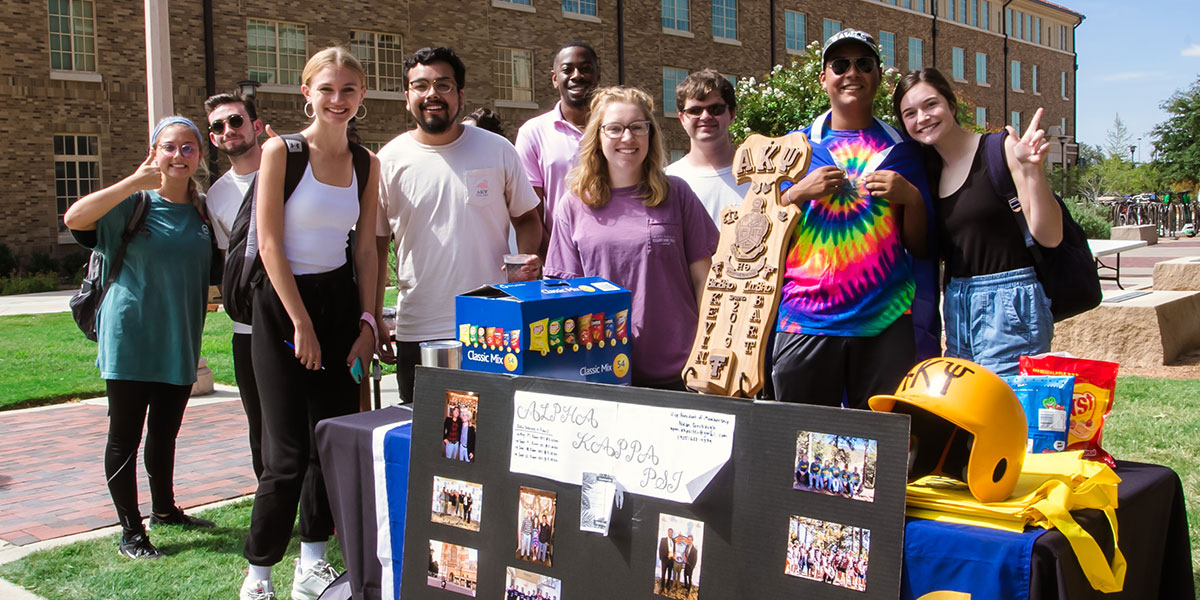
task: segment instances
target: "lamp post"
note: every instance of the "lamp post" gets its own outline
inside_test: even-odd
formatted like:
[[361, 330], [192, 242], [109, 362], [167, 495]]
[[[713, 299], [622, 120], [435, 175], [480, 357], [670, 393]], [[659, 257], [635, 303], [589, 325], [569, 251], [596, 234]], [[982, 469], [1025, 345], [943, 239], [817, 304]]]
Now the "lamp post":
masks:
[[242, 95], [252, 100], [254, 100], [256, 96], [256, 90], [262, 84], [255, 80], [244, 80], [237, 83], [241, 95]]
[[1135, 167], [1136, 165], [1135, 153], [1137, 146], [1135, 145], [1130, 145], [1129, 150], [1131, 154], [1131, 162], [1132, 162]]

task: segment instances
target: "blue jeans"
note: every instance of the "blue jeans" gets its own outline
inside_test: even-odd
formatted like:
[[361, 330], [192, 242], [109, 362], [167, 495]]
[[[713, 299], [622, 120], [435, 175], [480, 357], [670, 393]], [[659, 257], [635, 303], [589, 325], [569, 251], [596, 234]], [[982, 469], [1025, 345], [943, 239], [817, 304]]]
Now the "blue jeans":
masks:
[[943, 305], [947, 343], [945, 355], [974, 361], [1000, 375], [1015, 375], [1018, 371], [1018, 357], [1049, 352], [1053, 335], [1053, 319], [1049, 303], [1032, 267], [999, 273], [965, 278], [952, 278], [946, 289]]

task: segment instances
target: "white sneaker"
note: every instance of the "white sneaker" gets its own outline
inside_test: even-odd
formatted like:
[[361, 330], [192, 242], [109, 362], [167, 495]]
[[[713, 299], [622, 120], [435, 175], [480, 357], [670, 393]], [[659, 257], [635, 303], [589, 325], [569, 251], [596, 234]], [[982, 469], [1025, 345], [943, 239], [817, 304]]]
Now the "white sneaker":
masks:
[[239, 594], [239, 600], [275, 600], [276, 597], [273, 588], [273, 584], [268, 580], [261, 580], [257, 582], [252, 582], [245, 580], [242, 585]]
[[319, 560], [308, 569], [302, 571], [299, 559], [296, 559], [291, 594], [292, 600], [317, 600], [325, 590], [339, 575], [326, 560]]

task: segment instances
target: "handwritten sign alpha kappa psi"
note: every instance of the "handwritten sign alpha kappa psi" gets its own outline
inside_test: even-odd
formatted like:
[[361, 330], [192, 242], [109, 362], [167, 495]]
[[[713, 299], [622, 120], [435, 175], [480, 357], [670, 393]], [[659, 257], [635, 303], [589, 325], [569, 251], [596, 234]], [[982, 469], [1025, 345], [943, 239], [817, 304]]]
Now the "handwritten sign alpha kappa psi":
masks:
[[764, 352], [769, 352], [766, 342], [774, 323], [783, 276], [782, 268], [794, 224], [799, 212], [794, 206], [781, 204], [779, 184], [782, 180], [798, 181], [807, 171], [811, 157], [811, 146], [803, 134], [796, 132], [778, 139], [753, 134], [738, 149], [733, 163], [738, 184], [752, 182], [749, 191], [740, 205], [727, 207], [722, 213], [719, 243], [701, 301], [698, 327], [692, 350], [683, 372], [684, 380], [690, 389], [705, 393], [751, 398], [764, 386]]

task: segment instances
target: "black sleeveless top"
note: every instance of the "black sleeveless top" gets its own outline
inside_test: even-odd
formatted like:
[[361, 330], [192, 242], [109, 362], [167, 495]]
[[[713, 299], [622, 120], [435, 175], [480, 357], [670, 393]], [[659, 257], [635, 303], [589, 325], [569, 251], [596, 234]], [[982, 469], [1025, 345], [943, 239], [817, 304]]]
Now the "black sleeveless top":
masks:
[[988, 174], [984, 149], [984, 139], [980, 138], [970, 171], [962, 186], [947, 197], [939, 197], [937, 204], [937, 224], [941, 255], [946, 263], [946, 273], [951, 277], [967, 277], [998, 273], [1033, 266], [1033, 262], [1013, 213], [1007, 202], [996, 195]]

